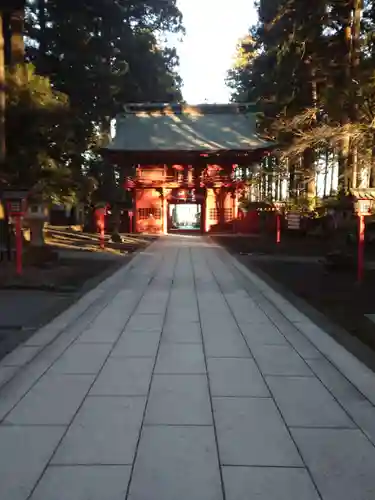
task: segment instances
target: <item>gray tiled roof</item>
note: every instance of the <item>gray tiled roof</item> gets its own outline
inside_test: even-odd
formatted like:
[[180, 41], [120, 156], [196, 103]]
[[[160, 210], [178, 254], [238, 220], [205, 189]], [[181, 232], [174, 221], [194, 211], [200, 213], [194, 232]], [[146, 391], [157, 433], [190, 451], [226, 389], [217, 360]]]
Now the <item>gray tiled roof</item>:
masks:
[[272, 147], [273, 144], [262, 139], [256, 132], [256, 114], [245, 112], [243, 108], [231, 104], [221, 105], [182, 106], [178, 110], [166, 107], [152, 110], [139, 106], [117, 117], [116, 122], [116, 136], [106, 149], [114, 151], [184, 151], [211, 152], [227, 150], [236, 151], [248, 151]]

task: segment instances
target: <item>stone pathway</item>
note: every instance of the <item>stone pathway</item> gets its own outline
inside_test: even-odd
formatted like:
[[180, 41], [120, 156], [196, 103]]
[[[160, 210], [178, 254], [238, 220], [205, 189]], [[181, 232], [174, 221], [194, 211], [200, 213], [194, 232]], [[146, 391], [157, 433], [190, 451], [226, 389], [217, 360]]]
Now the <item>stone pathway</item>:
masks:
[[375, 376], [275, 292], [244, 268], [223, 250], [200, 238], [169, 237], [157, 242], [27, 341], [0, 364], [0, 374], [8, 372], [10, 379], [0, 390], [0, 500], [372, 500], [375, 496]]

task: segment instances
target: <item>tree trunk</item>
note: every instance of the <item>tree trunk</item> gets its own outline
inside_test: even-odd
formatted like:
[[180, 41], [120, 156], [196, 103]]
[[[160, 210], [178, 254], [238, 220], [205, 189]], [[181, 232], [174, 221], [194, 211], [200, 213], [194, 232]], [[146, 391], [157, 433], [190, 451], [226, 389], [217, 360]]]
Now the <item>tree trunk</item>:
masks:
[[325, 149], [325, 160], [324, 177], [323, 196], [324, 197], [326, 197], [327, 193], [328, 174], [329, 164], [329, 152], [328, 145]]
[[312, 148], [308, 148], [304, 151], [302, 160], [303, 162], [304, 185], [307, 198], [308, 202], [312, 204], [316, 196], [315, 159], [315, 153]]
[[289, 198], [294, 199], [296, 198], [297, 194], [296, 183], [297, 179], [296, 172], [296, 162], [293, 158], [293, 160], [289, 160]]
[[267, 174], [267, 197], [269, 201], [272, 201], [273, 199], [274, 178], [274, 176], [272, 172], [271, 172]]
[[275, 181], [275, 186], [274, 195], [275, 201], [279, 201], [280, 199], [279, 195], [280, 189], [280, 185], [281, 181], [280, 177], [280, 173], [277, 173]]
[[371, 162], [370, 172], [369, 179], [369, 187], [371, 188], [375, 188], [375, 138], [374, 136], [373, 143], [374, 145], [372, 149]]
[[[316, 193], [316, 179], [315, 150], [312, 148], [307, 148], [302, 155], [302, 161], [303, 183], [306, 198], [309, 206], [314, 204]], [[309, 93], [307, 100], [308, 105], [315, 109], [317, 108], [318, 97], [317, 92], [316, 71], [310, 59], [306, 63], [308, 70], [309, 80], [310, 84]], [[315, 127], [317, 122], [316, 118], [316, 114], [314, 114], [312, 127]]]
[[39, 33], [38, 40], [39, 44], [38, 53], [38, 62], [37, 60], [38, 67], [38, 71], [43, 74], [45, 69], [45, 59], [47, 51], [46, 28], [46, 0], [38, 0], [37, 8], [38, 10], [38, 15]]
[[267, 177], [264, 171], [263, 167], [262, 166], [261, 175], [261, 201], [263, 201], [266, 199], [267, 193]]
[[3, 17], [0, 11], [0, 171], [2, 165], [5, 160], [6, 151], [5, 138], [5, 114], [6, 100], [5, 77], [5, 65], [4, 40], [3, 21]]
[[[342, 86], [340, 99], [342, 111], [341, 114], [341, 126], [344, 127], [350, 123], [350, 113], [351, 107], [347, 100], [349, 94], [349, 102], [352, 96], [352, 43], [352, 2], [348, 2], [345, 8], [345, 13], [342, 14], [342, 62], [343, 68], [341, 76], [341, 84]], [[350, 153], [351, 147], [350, 135], [348, 134], [342, 138], [339, 148], [339, 157], [338, 190], [341, 194], [346, 192], [349, 186], [353, 171], [352, 157]]]
[[340, 194], [347, 191], [349, 187], [350, 183], [350, 179], [352, 176], [352, 166], [350, 163], [350, 136], [346, 134], [340, 142], [340, 146], [338, 160], [339, 171], [338, 172], [338, 190]]
[[13, 11], [10, 15], [11, 44], [11, 53], [10, 62], [12, 66], [24, 64], [25, 60], [24, 28], [24, 9], [20, 9]]
[[[360, 119], [359, 114], [359, 110], [361, 95], [359, 80], [360, 55], [361, 47], [361, 24], [362, 6], [363, 0], [353, 0], [352, 28], [351, 33], [352, 40], [351, 45], [351, 97], [350, 101], [351, 109], [351, 116], [350, 116], [352, 123], [358, 123]], [[358, 145], [352, 142], [350, 154], [352, 163], [352, 180], [351, 184], [353, 188], [359, 187], [361, 183], [361, 176], [360, 167], [358, 163]]]
[[[330, 195], [331, 197], [334, 193], [334, 176], [336, 164], [337, 162], [336, 152], [335, 150], [333, 157], [333, 161], [331, 166], [330, 185]], [[340, 187], [340, 184], [339, 185]]]

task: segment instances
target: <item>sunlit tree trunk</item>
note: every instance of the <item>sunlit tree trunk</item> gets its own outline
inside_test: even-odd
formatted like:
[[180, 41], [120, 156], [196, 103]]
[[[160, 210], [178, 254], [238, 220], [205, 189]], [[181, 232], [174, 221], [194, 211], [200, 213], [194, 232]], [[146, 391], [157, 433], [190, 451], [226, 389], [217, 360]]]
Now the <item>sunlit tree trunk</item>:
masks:
[[38, 40], [39, 45], [38, 54], [38, 61], [37, 59], [38, 71], [44, 75], [45, 67], [45, 59], [47, 51], [46, 28], [46, 0], [38, 0], [37, 6], [38, 14], [39, 33]]
[[[343, 67], [341, 75], [342, 83], [341, 81], [342, 89], [340, 98], [341, 106], [341, 127], [349, 126], [350, 120], [347, 92], [351, 90], [352, 86], [351, 78], [352, 48], [352, 10], [351, 2], [347, 2], [345, 6], [345, 11], [342, 15], [342, 29], [341, 33], [342, 41], [342, 59], [341, 63]], [[338, 161], [339, 168], [338, 177], [338, 189], [341, 193], [346, 192], [349, 186], [352, 175], [352, 159], [350, 153], [351, 143], [349, 134], [345, 134], [340, 143]]]
[[[314, 148], [307, 148], [304, 152], [302, 158], [302, 167], [304, 179], [304, 184], [305, 192], [309, 205], [313, 203], [316, 196], [316, 156]], [[318, 98], [317, 93], [316, 73], [312, 65], [312, 61], [305, 61], [308, 68], [309, 82], [309, 95], [308, 100], [311, 107], [315, 109], [317, 105]], [[312, 126], [316, 126], [316, 116], [314, 116]]]
[[[330, 174], [330, 193], [331, 197], [333, 195], [335, 190], [334, 185], [334, 177], [336, 165], [336, 163], [338, 163], [337, 153], [338, 152], [334, 151], [333, 158], [333, 160], [331, 164]], [[338, 189], [340, 188], [340, 184], [338, 184]]]
[[11, 65], [15, 66], [16, 65], [23, 64], [25, 60], [24, 28], [24, 9], [17, 9], [10, 13], [11, 47]]
[[294, 199], [297, 197], [297, 184], [298, 180], [297, 167], [297, 159], [293, 158], [288, 160], [289, 166], [289, 198]]
[[369, 179], [369, 187], [374, 188], [375, 188], [375, 135], [374, 133], [373, 141], [373, 145], [371, 153], [371, 161]]
[[328, 145], [325, 149], [325, 159], [324, 176], [323, 195], [324, 198], [327, 194], [328, 175], [329, 167], [329, 152]]

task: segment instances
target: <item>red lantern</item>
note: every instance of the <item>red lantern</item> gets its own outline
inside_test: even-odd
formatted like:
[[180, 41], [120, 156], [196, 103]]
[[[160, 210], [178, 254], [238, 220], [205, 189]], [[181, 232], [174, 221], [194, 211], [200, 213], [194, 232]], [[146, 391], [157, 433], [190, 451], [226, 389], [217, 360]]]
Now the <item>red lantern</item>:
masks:
[[358, 217], [358, 237], [357, 276], [358, 282], [362, 282], [364, 271], [364, 257], [365, 235], [365, 217], [371, 215], [372, 204], [372, 200], [366, 199], [358, 199], [355, 207]]

